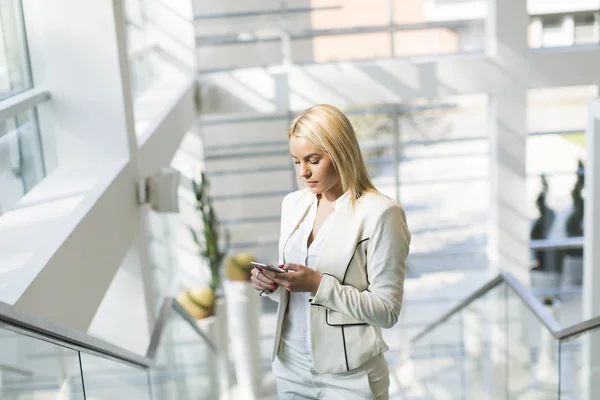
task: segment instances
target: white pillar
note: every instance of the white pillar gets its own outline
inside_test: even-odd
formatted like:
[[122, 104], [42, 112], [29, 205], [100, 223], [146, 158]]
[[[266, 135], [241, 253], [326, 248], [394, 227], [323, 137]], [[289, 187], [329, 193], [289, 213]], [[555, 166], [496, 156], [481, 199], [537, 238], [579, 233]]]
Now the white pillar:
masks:
[[[519, 0], [490, 0], [488, 12], [486, 52], [491, 62], [501, 73], [498, 78], [503, 81], [490, 96], [488, 113], [490, 144], [490, 217], [488, 235], [488, 257], [491, 275], [504, 271], [510, 272], [524, 283], [529, 284], [529, 241], [526, 188], [526, 141], [527, 135], [526, 112], [526, 99], [527, 89], [524, 83], [528, 67], [528, 25], [529, 19], [526, 2]], [[513, 340], [523, 336], [509, 331], [506, 321], [509, 311], [507, 306], [510, 294], [508, 288], [501, 286], [491, 298], [488, 318], [493, 322], [490, 327], [491, 362], [486, 373], [492, 398], [509, 398], [510, 377], [507, 373], [507, 366], [511, 361], [510, 349], [517, 348]]]
[[261, 399], [262, 381], [262, 366], [260, 342], [260, 298], [249, 282], [241, 281], [228, 281], [224, 283], [227, 300], [227, 309], [229, 330], [230, 334], [232, 359], [235, 369], [238, 393], [243, 393], [247, 400]]
[[529, 42], [533, 48], [538, 48], [542, 46], [542, 29], [543, 31], [542, 21], [541, 17], [533, 17], [531, 23], [531, 27], [529, 31], [531, 36]]
[[528, 68], [527, 57], [528, 50], [527, 37], [528, 16], [525, 2], [521, 0], [491, 0], [488, 14], [488, 37], [486, 50], [491, 62], [497, 66], [498, 70], [502, 71], [503, 84], [491, 95], [489, 111], [490, 153], [491, 164], [490, 173], [490, 225], [488, 235], [488, 255], [492, 274], [501, 270], [511, 272], [520, 280], [527, 284], [529, 280], [529, 239], [526, 194], [526, 89], [522, 79]]
[[[584, 268], [583, 291], [583, 320], [589, 319], [600, 314], [600, 292], [596, 289], [600, 288], [600, 273], [597, 267], [600, 262], [600, 210], [595, 206], [600, 199], [600, 163], [597, 159], [600, 155], [600, 98], [591, 102], [589, 108], [589, 120], [586, 135], [587, 152], [588, 150], [585, 172], [585, 202], [586, 206], [584, 216]], [[600, 394], [600, 382], [592, 372], [600, 368], [600, 345], [599, 334], [594, 331], [592, 335], [587, 334], [582, 338], [583, 346], [581, 353], [583, 360], [582, 376], [580, 376], [583, 384], [584, 392], [582, 399], [591, 400], [595, 398], [592, 394]]]
[[573, 15], [566, 15], [563, 21], [563, 29], [565, 37], [565, 41], [564, 45], [569, 46], [571, 46], [575, 44], [575, 23]]

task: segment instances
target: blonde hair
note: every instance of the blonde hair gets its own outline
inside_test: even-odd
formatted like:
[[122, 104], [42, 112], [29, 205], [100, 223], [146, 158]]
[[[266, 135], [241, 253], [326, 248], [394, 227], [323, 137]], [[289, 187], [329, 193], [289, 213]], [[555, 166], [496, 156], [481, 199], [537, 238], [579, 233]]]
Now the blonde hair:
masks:
[[356, 200], [367, 191], [373, 191], [377, 192], [370, 178], [362, 156], [356, 135], [350, 121], [340, 110], [333, 106], [325, 104], [320, 104], [307, 109], [298, 115], [291, 124], [288, 130], [288, 140], [292, 137], [304, 138], [318, 149], [328, 154], [331, 158], [334, 166], [340, 177], [343, 192], [349, 191], [352, 206]]

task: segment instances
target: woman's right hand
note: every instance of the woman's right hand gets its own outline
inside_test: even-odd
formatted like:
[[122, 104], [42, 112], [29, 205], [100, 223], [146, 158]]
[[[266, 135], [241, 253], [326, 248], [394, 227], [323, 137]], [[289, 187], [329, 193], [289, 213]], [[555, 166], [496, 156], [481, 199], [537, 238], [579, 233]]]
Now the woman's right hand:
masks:
[[263, 272], [262, 268], [255, 267], [251, 271], [251, 282], [253, 286], [256, 290], [265, 291], [273, 291], [277, 289], [278, 285], [268, 278]]

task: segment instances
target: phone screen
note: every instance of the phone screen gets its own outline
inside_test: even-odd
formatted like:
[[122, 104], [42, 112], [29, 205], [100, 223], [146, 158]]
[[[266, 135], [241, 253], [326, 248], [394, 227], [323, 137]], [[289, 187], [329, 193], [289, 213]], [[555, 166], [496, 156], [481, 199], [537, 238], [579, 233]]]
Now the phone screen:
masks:
[[278, 267], [273, 266], [269, 264], [265, 264], [257, 262], [251, 262], [252, 265], [269, 270], [270, 271], [281, 273], [282, 272], [286, 272], [286, 270], [284, 270]]

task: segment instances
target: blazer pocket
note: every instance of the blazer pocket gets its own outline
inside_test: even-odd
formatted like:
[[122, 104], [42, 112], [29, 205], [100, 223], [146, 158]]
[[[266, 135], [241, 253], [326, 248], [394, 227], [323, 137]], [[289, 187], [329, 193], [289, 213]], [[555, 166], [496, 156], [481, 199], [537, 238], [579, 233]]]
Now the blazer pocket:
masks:
[[347, 315], [330, 309], [326, 309], [326, 323], [330, 326], [340, 327], [345, 326], [355, 326], [368, 325], [368, 324]]

